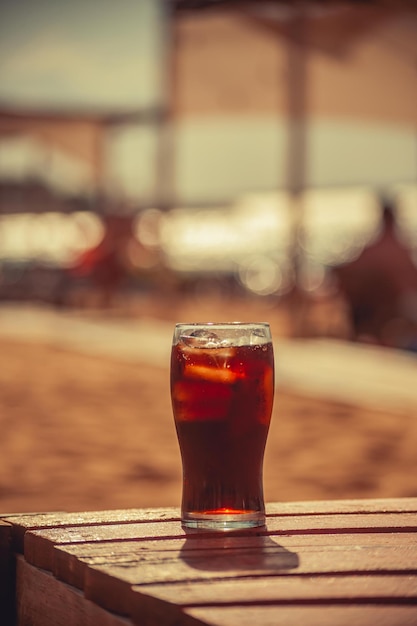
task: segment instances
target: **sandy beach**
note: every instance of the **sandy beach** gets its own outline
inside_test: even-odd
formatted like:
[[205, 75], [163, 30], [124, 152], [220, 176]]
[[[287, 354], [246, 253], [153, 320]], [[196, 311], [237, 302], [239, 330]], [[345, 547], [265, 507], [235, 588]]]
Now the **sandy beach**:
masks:
[[[69, 511], [179, 505], [181, 486], [181, 465], [170, 403], [168, 366], [133, 362], [108, 354], [90, 354], [39, 339], [26, 340], [2, 334], [0, 338], [0, 512], [15, 512], [64, 510]], [[337, 400], [327, 396], [296, 391], [283, 385], [277, 391], [265, 458], [264, 479], [266, 501], [417, 496], [417, 421], [415, 412], [391, 405], [386, 407]], [[246, 307], [243, 317], [272, 318], [275, 333], [285, 335], [285, 322], [273, 312]], [[164, 310], [166, 321], [191, 319], [191, 310]], [[206, 320], [211, 313], [204, 307], [198, 313]], [[230, 319], [234, 319], [235, 311], [229, 310]], [[194, 302], [193, 318], [198, 319]]]

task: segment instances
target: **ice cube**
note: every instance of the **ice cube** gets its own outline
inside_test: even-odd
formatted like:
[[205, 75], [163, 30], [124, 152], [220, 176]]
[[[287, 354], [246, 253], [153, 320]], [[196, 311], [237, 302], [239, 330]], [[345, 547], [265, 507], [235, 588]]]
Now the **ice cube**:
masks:
[[264, 344], [266, 341], [265, 336], [265, 332], [263, 328], [259, 329], [254, 329], [252, 330], [250, 338], [250, 345], [255, 345]]
[[181, 340], [188, 346], [194, 348], [217, 348], [222, 346], [222, 342], [220, 338], [214, 332], [203, 329], [198, 329], [189, 334], [185, 335], [186, 334], [181, 335]]
[[215, 367], [202, 365], [186, 364], [184, 370], [184, 376], [193, 379], [197, 379], [204, 380], [209, 382], [227, 384], [234, 384], [238, 378], [238, 374], [232, 370], [226, 367]]

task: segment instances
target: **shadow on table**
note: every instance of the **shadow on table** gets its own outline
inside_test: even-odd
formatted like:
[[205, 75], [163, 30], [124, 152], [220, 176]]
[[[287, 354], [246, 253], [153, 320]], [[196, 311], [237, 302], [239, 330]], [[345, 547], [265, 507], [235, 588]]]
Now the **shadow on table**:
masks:
[[212, 571], [245, 570], [253, 572], [255, 570], [265, 573], [266, 570], [271, 571], [296, 569], [299, 565], [299, 558], [297, 553], [288, 550], [274, 541], [271, 537], [262, 535], [243, 535], [232, 533], [224, 535], [215, 534], [199, 535], [190, 533], [181, 549], [180, 558], [194, 569]]

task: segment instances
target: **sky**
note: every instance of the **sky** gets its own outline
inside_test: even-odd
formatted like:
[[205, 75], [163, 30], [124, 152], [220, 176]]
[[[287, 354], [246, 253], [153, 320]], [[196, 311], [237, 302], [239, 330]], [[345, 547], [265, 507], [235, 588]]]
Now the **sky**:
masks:
[[127, 108], [150, 105], [157, 99], [160, 87], [160, 76], [158, 70], [158, 13], [160, 9], [158, 0], [43, 0], [0, 0], [0, 103], [11, 103], [25, 105], [69, 108], [74, 107], [120, 107]]

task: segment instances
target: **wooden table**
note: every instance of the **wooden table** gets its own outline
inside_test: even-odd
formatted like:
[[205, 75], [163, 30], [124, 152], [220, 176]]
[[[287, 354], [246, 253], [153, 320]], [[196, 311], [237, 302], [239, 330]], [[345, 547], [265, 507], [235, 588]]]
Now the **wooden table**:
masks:
[[224, 626], [326, 626], [417, 626], [417, 498], [400, 499], [282, 503], [268, 504], [267, 529], [239, 534], [185, 534], [179, 522], [177, 509], [125, 510], [101, 512], [4, 515], [0, 522], [0, 623], [24, 626], [150, 626], [206, 624]]

